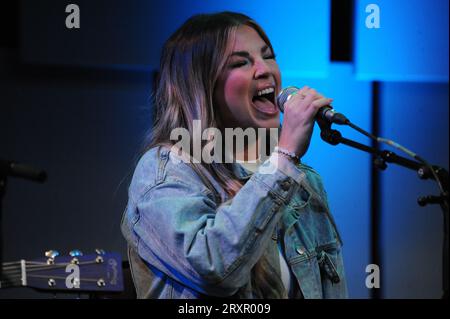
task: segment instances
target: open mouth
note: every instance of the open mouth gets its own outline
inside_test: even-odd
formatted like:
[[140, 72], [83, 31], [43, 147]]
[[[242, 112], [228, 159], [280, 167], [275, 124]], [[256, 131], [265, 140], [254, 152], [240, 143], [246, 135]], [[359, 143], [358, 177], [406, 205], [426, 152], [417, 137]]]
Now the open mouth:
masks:
[[270, 87], [256, 92], [252, 99], [252, 102], [255, 108], [260, 112], [272, 115], [273, 114], [277, 114], [279, 110], [276, 106], [275, 101], [275, 91], [273, 87]]

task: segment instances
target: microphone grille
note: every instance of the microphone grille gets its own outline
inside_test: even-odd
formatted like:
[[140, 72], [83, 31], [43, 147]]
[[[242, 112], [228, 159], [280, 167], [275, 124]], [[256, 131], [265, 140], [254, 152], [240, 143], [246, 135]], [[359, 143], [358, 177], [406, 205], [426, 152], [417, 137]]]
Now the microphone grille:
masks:
[[299, 90], [299, 88], [294, 86], [290, 86], [285, 88], [278, 94], [277, 99], [277, 103], [278, 107], [281, 112], [284, 112], [284, 104], [288, 99], [290, 95]]

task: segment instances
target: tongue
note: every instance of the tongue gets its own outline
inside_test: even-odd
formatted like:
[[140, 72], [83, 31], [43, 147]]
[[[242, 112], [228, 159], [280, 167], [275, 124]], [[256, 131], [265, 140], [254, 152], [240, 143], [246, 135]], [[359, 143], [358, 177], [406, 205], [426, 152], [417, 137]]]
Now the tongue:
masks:
[[275, 106], [271, 101], [264, 97], [260, 97], [253, 100], [253, 101], [256, 107], [262, 111], [265, 111], [272, 112], [275, 110]]

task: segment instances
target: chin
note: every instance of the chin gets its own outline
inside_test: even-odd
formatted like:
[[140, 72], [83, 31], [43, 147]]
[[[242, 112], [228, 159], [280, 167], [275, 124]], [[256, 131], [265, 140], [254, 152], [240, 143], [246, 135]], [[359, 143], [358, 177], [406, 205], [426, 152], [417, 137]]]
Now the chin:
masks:
[[280, 121], [279, 117], [277, 117], [275, 118], [257, 122], [255, 127], [258, 128], [264, 128], [268, 129], [273, 128], [279, 128], [280, 126]]

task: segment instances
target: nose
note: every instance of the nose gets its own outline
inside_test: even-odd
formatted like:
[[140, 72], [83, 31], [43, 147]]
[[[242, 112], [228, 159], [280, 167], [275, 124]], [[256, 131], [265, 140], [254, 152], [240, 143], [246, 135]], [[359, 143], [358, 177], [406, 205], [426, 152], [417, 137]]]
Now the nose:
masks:
[[267, 78], [270, 74], [271, 73], [271, 69], [267, 62], [263, 59], [258, 59], [255, 63], [255, 79], [263, 78]]

